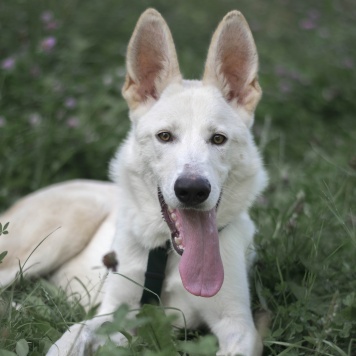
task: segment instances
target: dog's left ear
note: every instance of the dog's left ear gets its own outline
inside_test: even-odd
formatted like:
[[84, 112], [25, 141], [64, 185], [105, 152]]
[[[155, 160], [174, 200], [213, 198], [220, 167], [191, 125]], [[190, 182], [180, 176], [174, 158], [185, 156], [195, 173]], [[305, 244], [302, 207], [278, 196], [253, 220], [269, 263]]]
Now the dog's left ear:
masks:
[[141, 16], [138, 21], [128, 46], [126, 63], [127, 71], [126, 80], [122, 90], [122, 93], [128, 104], [131, 111], [136, 109], [142, 105], [148, 105], [159, 99], [160, 95], [167, 86], [172, 83], [181, 81], [181, 77], [175, 48], [171, 34], [167, 24], [159, 12], [153, 9], [147, 9]]
[[247, 125], [251, 126], [253, 122], [253, 113], [261, 97], [262, 91], [258, 82], [257, 72], [258, 70], [258, 57], [256, 48], [251, 31], [243, 15], [238, 11], [230, 11], [223, 19], [214, 33], [208, 53], [203, 79], [203, 83], [213, 85], [219, 88], [228, 102], [234, 107], [243, 107], [247, 112], [249, 117]]

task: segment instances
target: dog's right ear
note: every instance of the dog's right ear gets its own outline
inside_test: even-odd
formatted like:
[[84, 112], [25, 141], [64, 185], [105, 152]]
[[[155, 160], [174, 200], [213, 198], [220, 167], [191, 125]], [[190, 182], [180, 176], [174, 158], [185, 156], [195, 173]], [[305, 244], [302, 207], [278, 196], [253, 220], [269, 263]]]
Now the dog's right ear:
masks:
[[149, 105], [158, 100], [163, 90], [170, 84], [176, 82], [180, 82], [182, 79], [180, 72], [175, 48], [169, 28], [160, 13], [153, 9], [147, 9], [141, 16], [138, 21], [128, 46], [126, 63], [127, 71], [126, 80], [122, 90], [122, 93], [132, 111], [144, 104]]

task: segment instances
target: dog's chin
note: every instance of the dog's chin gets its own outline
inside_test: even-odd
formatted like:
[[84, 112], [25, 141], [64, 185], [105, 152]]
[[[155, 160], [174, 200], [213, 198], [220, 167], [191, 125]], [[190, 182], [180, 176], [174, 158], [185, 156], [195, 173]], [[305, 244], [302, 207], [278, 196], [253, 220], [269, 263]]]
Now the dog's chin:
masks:
[[219, 237], [216, 219], [216, 211], [218, 207], [219, 201], [211, 209], [203, 210], [196, 207], [193, 208], [183, 207], [172, 208], [168, 206], [160, 189], [158, 189], [158, 196], [163, 217], [169, 227], [171, 234], [171, 240], [173, 248], [181, 257], [179, 264], [179, 270], [183, 285], [186, 290], [194, 295], [206, 297], [212, 297], [219, 291], [222, 285], [224, 277], [224, 273], [219, 246]]

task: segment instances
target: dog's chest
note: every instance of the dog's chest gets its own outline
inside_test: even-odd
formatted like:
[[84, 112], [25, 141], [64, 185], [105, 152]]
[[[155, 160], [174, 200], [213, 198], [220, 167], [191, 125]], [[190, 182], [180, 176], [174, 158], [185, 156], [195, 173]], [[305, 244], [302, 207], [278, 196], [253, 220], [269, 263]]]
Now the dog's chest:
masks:
[[[179, 272], [179, 265], [180, 257], [178, 256], [172, 251], [169, 255], [167, 263], [161, 298], [163, 305], [169, 309], [165, 310], [167, 314], [175, 314], [178, 318], [174, 323], [176, 326], [185, 327], [185, 323], [186, 321], [186, 326], [190, 328], [198, 328], [202, 323], [199, 313], [198, 303], [200, 298], [192, 295], [185, 290], [182, 284], [182, 281]], [[169, 307], [175, 308], [170, 311]], [[182, 315], [184, 312], [185, 322]]]

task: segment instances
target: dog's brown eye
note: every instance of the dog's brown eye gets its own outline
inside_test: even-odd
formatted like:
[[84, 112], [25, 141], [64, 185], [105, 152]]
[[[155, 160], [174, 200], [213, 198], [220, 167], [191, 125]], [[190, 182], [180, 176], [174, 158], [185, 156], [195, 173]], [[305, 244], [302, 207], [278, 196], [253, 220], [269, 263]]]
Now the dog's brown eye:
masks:
[[221, 145], [226, 142], [227, 138], [224, 135], [220, 134], [216, 134], [212, 136], [211, 141], [213, 144], [217, 145]]
[[167, 132], [161, 132], [157, 134], [157, 136], [161, 141], [166, 142], [172, 141], [172, 137], [171, 133]]

